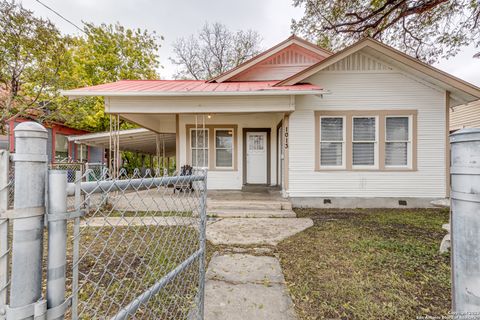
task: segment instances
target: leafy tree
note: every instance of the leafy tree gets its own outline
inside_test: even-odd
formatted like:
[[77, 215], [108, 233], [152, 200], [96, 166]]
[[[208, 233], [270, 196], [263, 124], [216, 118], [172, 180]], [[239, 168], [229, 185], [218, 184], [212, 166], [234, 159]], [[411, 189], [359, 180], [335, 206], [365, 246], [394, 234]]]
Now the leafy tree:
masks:
[[59, 75], [65, 64], [65, 59], [67, 52], [66, 42], [58, 30], [50, 21], [35, 17], [31, 11], [27, 10], [20, 5], [12, 2], [2, 1], [0, 7], [0, 132], [4, 132], [6, 119], [23, 113], [27, 111], [35, 113], [42, 111], [49, 111], [52, 106], [52, 102], [58, 97], [58, 89], [63, 86], [59, 79]]
[[60, 95], [60, 90], [101, 84], [124, 79], [154, 79], [158, 77], [158, 37], [155, 32], [138, 29], [128, 29], [118, 24], [112, 25], [103, 24], [98, 26], [88, 23], [84, 26], [84, 35], [72, 37], [62, 35], [52, 22], [34, 16], [33, 12], [26, 9], [16, 2], [2, 1], [0, 7], [0, 130], [5, 131], [5, 120], [11, 117], [28, 113], [37, 115], [40, 120], [61, 120], [72, 127], [96, 131], [107, 129], [109, 121], [104, 112], [104, 101], [100, 98], [88, 98], [70, 101]]
[[429, 63], [435, 62], [442, 58], [454, 56], [462, 47], [473, 43], [478, 48], [480, 44], [480, 2], [476, 0], [333, 0], [293, 0], [294, 6], [299, 7], [304, 7], [304, 16], [298, 21], [293, 20], [292, 27], [293, 31], [301, 34], [308, 38], [317, 40], [320, 45], [334, 49], [339, 49], [355, 42], [366, 35], [393, 46]]
[[[69, 49], [69, 56], [68, 67], [62, 75], [62, 81], [65, 85], [65, 89], [96, 85], [126, 79], [154, 79], [158, 78], [157, 70], [159, 66], [158, 55], [158, 37], [155, 32], [138, 29], [128, 29], [118, 24], [110, 25], [103, 24], [98, 26], [88, 23], [84, 28], [86, 36], [76, 37], [71, 40], [72, 45]], [[109, 126], [108, 118], [104, 113], [104, 99], [95, 97], [71, 101], [67, 104], [63, 104], [60, 112], [63, 118], [67, 119], [66, 124], [79, 128], [97, 131], [106, 130]]]
[[212, 78], [244, 62], [259, 53], [261, 38], [257, 32], [252, 30], [231, 32], [225, 25], [218, 23], [211, 25], [206, 23], [196, 36], [192, 35], [186, 38], [180, 38], [174, 42], [173, 47], [175, 57], [169, 60], [180, 68], [174, 76], [177, 79], [189, 79], [204, 80]]

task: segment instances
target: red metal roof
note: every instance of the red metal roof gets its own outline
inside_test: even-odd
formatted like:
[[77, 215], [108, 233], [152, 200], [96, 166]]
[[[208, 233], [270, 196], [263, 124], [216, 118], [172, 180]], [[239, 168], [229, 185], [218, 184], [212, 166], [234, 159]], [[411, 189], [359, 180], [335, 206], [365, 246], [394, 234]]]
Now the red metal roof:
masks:
[[322, 90], [321, 87], [306, 83], [284, 86], [273, 86], [280, 81], [233, 82], [211, 83], [201, 80], [122, 80], [116, 82], [81, 88], [69, 91], [69, 94], [91, 92], [113, 92], [194, 92], [247, 92], [270, 91], [301, 91]]

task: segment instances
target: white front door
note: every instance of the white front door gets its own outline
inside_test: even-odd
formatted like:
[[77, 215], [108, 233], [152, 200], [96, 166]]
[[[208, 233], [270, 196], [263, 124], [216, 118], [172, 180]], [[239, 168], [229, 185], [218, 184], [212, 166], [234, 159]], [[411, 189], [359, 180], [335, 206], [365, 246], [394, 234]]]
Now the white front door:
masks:
[[247, 147], [246, 145], [247, 153], [246, 158], [247, 164], [247, 183], [252, 184], [267, 184], [267, 132], [247, 132], [246, 138], [247, 140]]

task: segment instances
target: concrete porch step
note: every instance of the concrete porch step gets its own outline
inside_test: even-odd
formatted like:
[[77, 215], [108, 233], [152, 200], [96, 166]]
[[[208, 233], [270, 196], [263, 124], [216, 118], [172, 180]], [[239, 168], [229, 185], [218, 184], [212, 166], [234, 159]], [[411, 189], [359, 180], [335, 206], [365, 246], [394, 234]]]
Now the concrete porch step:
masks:
[[262, 200], [239, 200], [241, 201], [233, 200], [229, 201], [223, 200], [207, 200], [207, 206], [208, 210], [228, 210], [232, 209], [239, 210], [292, 210], [292, 206], [289, 201], [275, 200], [268, 201]]
[[212, 217], [225, 218], [296, 218], [296, 215], [294, 211], [287, 209], [282, 210], [280, 209], [273, 210], [271, 209], [256, 209], [220, 209], [214, 210], [208, 209], [206, 214]]

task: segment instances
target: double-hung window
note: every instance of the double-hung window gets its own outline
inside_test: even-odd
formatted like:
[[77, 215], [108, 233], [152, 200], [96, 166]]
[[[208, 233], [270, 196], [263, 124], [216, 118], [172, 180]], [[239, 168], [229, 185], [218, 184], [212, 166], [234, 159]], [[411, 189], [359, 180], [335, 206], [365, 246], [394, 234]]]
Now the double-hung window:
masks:
[[233, 129], [215, 129], [215, 167], [218, 168], [233, 169]]
[[344, 168], [345, 164], [345, 117], [320, 117], [320, 167]]
[[352, 167], [360, 168], [362, 167], [369, 168], [373, 168], [377, 166], [377, 124], [377, 117], [352, 117], [352, 135]]
[[410, 167], [411, 159], [411, 128], [410, 130], [411, 117], [407, 116], [387, 116], [385, 120], [385, 167]]
[[417, 171], [417, 110], [360, 110], [358, 111], [315, 111], [315, 128], [316, 135], [315, 152], [315, 168], [320, 171], [326, 169], [361, 171]]
[[194, 167], [203, 168], [207, 168], [209, 161], [208, 157], [209, 151], [208, 153], [209, 147], [209, 133], [208, 129], [191, 129], [190, 133], [191, 135], [190, 139], [191, 143], [191, 147], [192, 165]]

